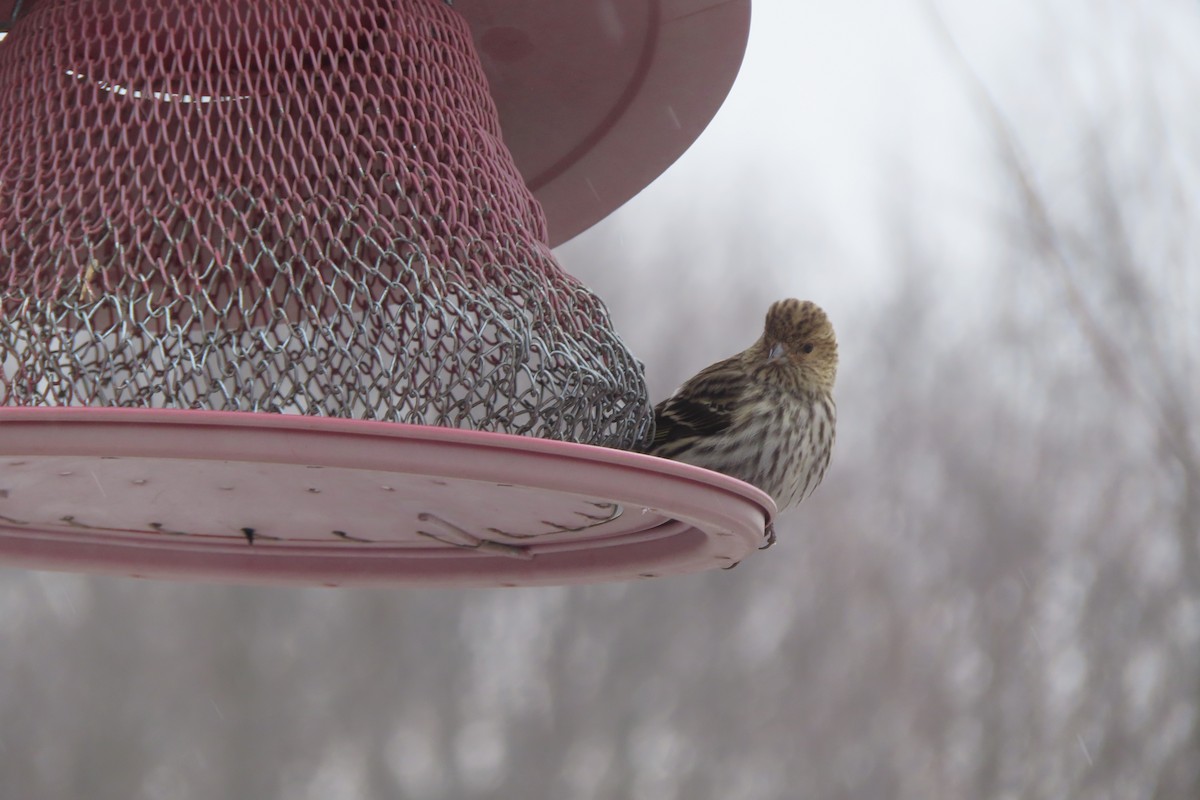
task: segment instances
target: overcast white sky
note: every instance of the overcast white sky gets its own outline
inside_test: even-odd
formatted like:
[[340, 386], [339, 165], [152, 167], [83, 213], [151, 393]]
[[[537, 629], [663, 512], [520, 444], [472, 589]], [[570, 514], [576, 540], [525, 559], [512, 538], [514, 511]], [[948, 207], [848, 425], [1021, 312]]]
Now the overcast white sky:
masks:
[[[863, 268], [880, 258], [880, 232], [871, 229], [895, 188], [895, 169], [910, 170], [939, 189], [941, 197], [978, 198], [980, 149], [988, 145], [978, 136], [961, 82], [949, 67], [918, 0], [859, 0], [836, 2], [758, 0], [753, 6], [751, 36], [745, 60], [730, 96], [708, 129], [670, 170], [601, 225], [629, 226], [629, 220], [650, 220], [676, 208], [695, 216], [698, 229], [727, 211], [729, 196], [750, 181], [761, 194], [757, 206], [779, 226], [794, 226], [798, 215], [817, 222], [812, 227], [834, 226], [831, 234], [848, 258]], [[1017, 28], [1019, 19], [1002, 20], [1004, 28]], [[961, 203], [940, 211], [953, 214]], [[972, 26], [988, 24], [977, 15]]]
[[[731, 94], [711, 125], [683, 157], [640, 195], [560, 251], [569, 272], [572, 254], [614, 227], [627, 236], [657, 236], [653, 222], [675, 212], [693, 218], [699, 232], [728, 212], [729, 196], [748, 184], [754, 188], [754, 207], [784, 229], [803, 219], [806, 228], [824, 231], [833, 255], [802, 248], [778, 256], [796, 267], [815, 298], [852, 289], [858, 295], [887, 274], [889, 240], [880, 229], [900, 199], [961, 270], [949, 279], [971, 282], [973, 268], [985, 269], [1001, 190], [995, 178], [995, 144], [981, 124], [961, 73], [934, 32], [926, 0], [755, 0], [747, 55]], [[1019, 0], [1003, 4], [978, 0], [932, 0], [962, 50], [1019, 129], [1033, 155], [1054, 166], [1057, 146], [1076, 146], [1078, 131], [1064, 127], [1080, 110], [1121, 121], [1121, 93], [1137, 92], [1139, 80], [1155, 80], [1171, 117], [1188, 120], [1200, 99], [1192, 96], [1200, 78], [1200, 5], [1182, 0], [1163, 0], [1149, 5], [1118, 0]], [[836, 274], [812, 267], [814, 255], [837, 263]], [[1195, 68], [1192, 75], [1173, 77], [1182, 62]], [[1183, 153], [1194, 151], [1185, 135], [1178, 137]]]

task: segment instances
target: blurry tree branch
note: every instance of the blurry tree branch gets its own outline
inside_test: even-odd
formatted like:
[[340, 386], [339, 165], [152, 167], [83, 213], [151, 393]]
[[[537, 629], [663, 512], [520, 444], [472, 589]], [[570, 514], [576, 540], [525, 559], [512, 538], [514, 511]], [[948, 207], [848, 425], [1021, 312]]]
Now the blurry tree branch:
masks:
[[933, 0], [925, 0], [924, 5], [930, 17], [933, 29], [960, 71], [973, 98], [988, 119], [1005, 163], [1016, 183], [1034, 240], [1058, 271], [1069, 307], [1092, 346], [1101, 364], [1114, 384], [1136, 398], [1135, 382], [1128, 372], [1118, 349], [1083, 295], [1076, 277], [1078, 270], [1046, 206], [1042, 192], [1037, 185], [1016, 133], [986, 84], [962, 51]]
[[[958, 69], [971, 96], [988, 121], [1009, 176], [1015, 183], [1033, 243], [1055, 270], [1063, 289], [1066, 305], [1112, 385], [1140, 407], [1158, 430], [1160, 447], [1177, 460], [1184, 473], [1186, 490], [1184, 527], [1186, 556], [1195, 568], [1192, 572], [1200, 581], [1200, 499], [1200, 455], [1189, 433], [1188, 419], [1191, 411], [1176, 370], [1168, 362], [1165, 347], [1149, 347], [1137, 353], [1151, 364], [1156, 379], [1152, 395], [1131, 367], [1130, 360], [1117, 341], [1123, 327], [1107, 322], [1088, 299], [1080, 282], [1082, 273], [1068, 239], [1048, 209], [1044, 191], [1039, 187], [1019, 136], [986, 83], [963, 52], [934, 0], [923, 0], [933, 30]], [[1149, 331], [1155, 311], [1144, 287], [1143, 266], [1138, 263], [1126, 227], [1125, 212], [1113, 182], [1102, 138], [1094, 129], [1089, 143], [1093, 153], [1091, 195], [1099, 223], [1084, 235], [1104, 236], [1104, 266], [1121, 288], [1125, 310], [1135, 313], [1143, 330]], [[1152, 91], [1148, 95], [1157, 131], [1162, 132], [1161, 111]], [[1180, 203], [1186, 202], [1183, 191], [1175, 192]]]
[[[1115, 429], [1141, 418], [1150, 426], [1160, 460], [1158, 481], [1174, 485], [1173, 513], [1167, 513], [1181, 559], [1179, 585], [1193, 602], [1200, 591], [1200, 446], [1193, 428], [1197, 411], [1196, 378], [1189, 366], [1200, 343], [1184, 335], [1173, 338], [1163, 331], [1163, 297], [1170, 298], [1166, 277], [1152, 269], [1143, 241], [1136, 240], [1132, 224], [1146, 222], [1152, 214], [1134, 191], [1114, 178], [1114, 161], [1124, 157], [1138, 179], [1132, 186], [1153, 196], [1165, 194], [1183, 219], [1188, 219], [1188, 201], [1176, 169], [1152, 170], [1118, 151], [1111, 122], [1092, 120], [1082, 136], [1085, 170], [1086, 214], [1075, 226], [1056, 219], [1044, 188], [1038, 182], [1018, 132], [981, 75], [963, 51], [933, 0], [924, 0], [933, 32], [946, 50], [999, 148], [1002, 166], [1015, 187], [1030, 243], [1057, 277], [1067, 310], [1110, 385], [1127, 403], [1116, 402], [1111, 421]], [[1129, 538], [1102, 562], [1087, 591], [1088, 616], [1100, 627], [1118, 627], [1109, 596], [1139, 584], [1125, 572], [1145, 539]], [[1193, 717], [1187, 724], [1188, 740], [1164, 760], [1153, 795], [1159, 798], [1200, 797], [1200, 772], [1194, 767], [1200, 748], [1200, 726]], [[1136, 96], [1138, 118], [1152, 142], [1137, 157], [1157, 159], [1167, 151], [1163, 110], [1155, 88], [1145, 80]], [[1139, 638], [1136, 626], [1169, 631], [1169, 615], [1179, 607], [1180, 595], [1162, 589], [1140, 602], [1142, 618], [1114, 639], [1127, 642]], [[1188, 230], [1154, 230], [1153, 241], [1168, 254], [1169, 272], [1187, 270]], [[1200, 693], [1200, 665], [1193, 645], [1176, 655], [1186, 665], [1173, 684], [1192, 704]], [[1103, 761], [1128, 753], [1134, 740], [1124, 725], [1109, 725], [1096, 749]], [[1131, 479], [1154, 482], [1153, 478], [1123, 474], [1118, 469], [1103, 498], [1113, 499]], [[1098, 663], [1108, 651], [1101, 639], [1086, 637], [1083, 644]], [[1128, 694], [1128, 686], [1118, 682], [1104, 691]], [[1086, 783], [1095, 790], [1103, 783], [1094, 775]], [[1163, 236], [1172, 238], [1166, 245], [1157, 243]]]

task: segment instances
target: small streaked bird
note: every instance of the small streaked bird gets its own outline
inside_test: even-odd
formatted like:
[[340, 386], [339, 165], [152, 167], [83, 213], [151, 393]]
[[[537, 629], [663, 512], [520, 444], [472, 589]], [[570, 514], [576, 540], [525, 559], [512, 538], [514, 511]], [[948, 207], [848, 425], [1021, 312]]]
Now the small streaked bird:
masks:
[[[818, 486], [830, 461], [835, 432], [836, 411], [832, 395], [838, 361], [836, 336], [825, 312], [813, 302], [785, 299], [772, 304], [766, 315], [763, 335], [745, 351], [701, 370], [655, 408], [656, 431], [648, 453], [717, 471], [755, 485], [771, 496], [781, 511], [800, 502]], [[772, 524], [767, 531], [767, 548], [776, 541]]]

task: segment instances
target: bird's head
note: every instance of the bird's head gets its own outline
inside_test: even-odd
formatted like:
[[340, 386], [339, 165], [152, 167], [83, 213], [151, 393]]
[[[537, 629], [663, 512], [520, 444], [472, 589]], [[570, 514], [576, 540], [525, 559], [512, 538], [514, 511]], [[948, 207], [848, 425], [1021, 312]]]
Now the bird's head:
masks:
[[831, 393], [835, 381], [838, 360], [836, 336], [826, 313], [815, 302], [786, 299], [773, 303], [767, 312], [763, 335], [752, 351], [767, 374], [780, 377], [795, 383], [800, 392]]

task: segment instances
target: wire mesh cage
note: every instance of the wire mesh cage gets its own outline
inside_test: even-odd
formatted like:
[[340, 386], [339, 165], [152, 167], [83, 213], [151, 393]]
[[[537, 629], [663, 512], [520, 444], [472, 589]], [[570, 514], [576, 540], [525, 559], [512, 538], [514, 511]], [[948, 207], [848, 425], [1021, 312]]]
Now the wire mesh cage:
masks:
[[0, 406], [150, 408], [256, 411], [416, 423], [518, 434], [629, 449], [643, 445], [653, 424], [641, 367], [621, 343], [599, 298], [558, 267], [548, 247], [544, 218], [502, 142], [497, 115], [466, 24], [444, 0], [341, 0], [333, 4], [280, 0], [25, 0], [20, 21], [0, 48], [0, 129], [7, 140], [0, 158]]

